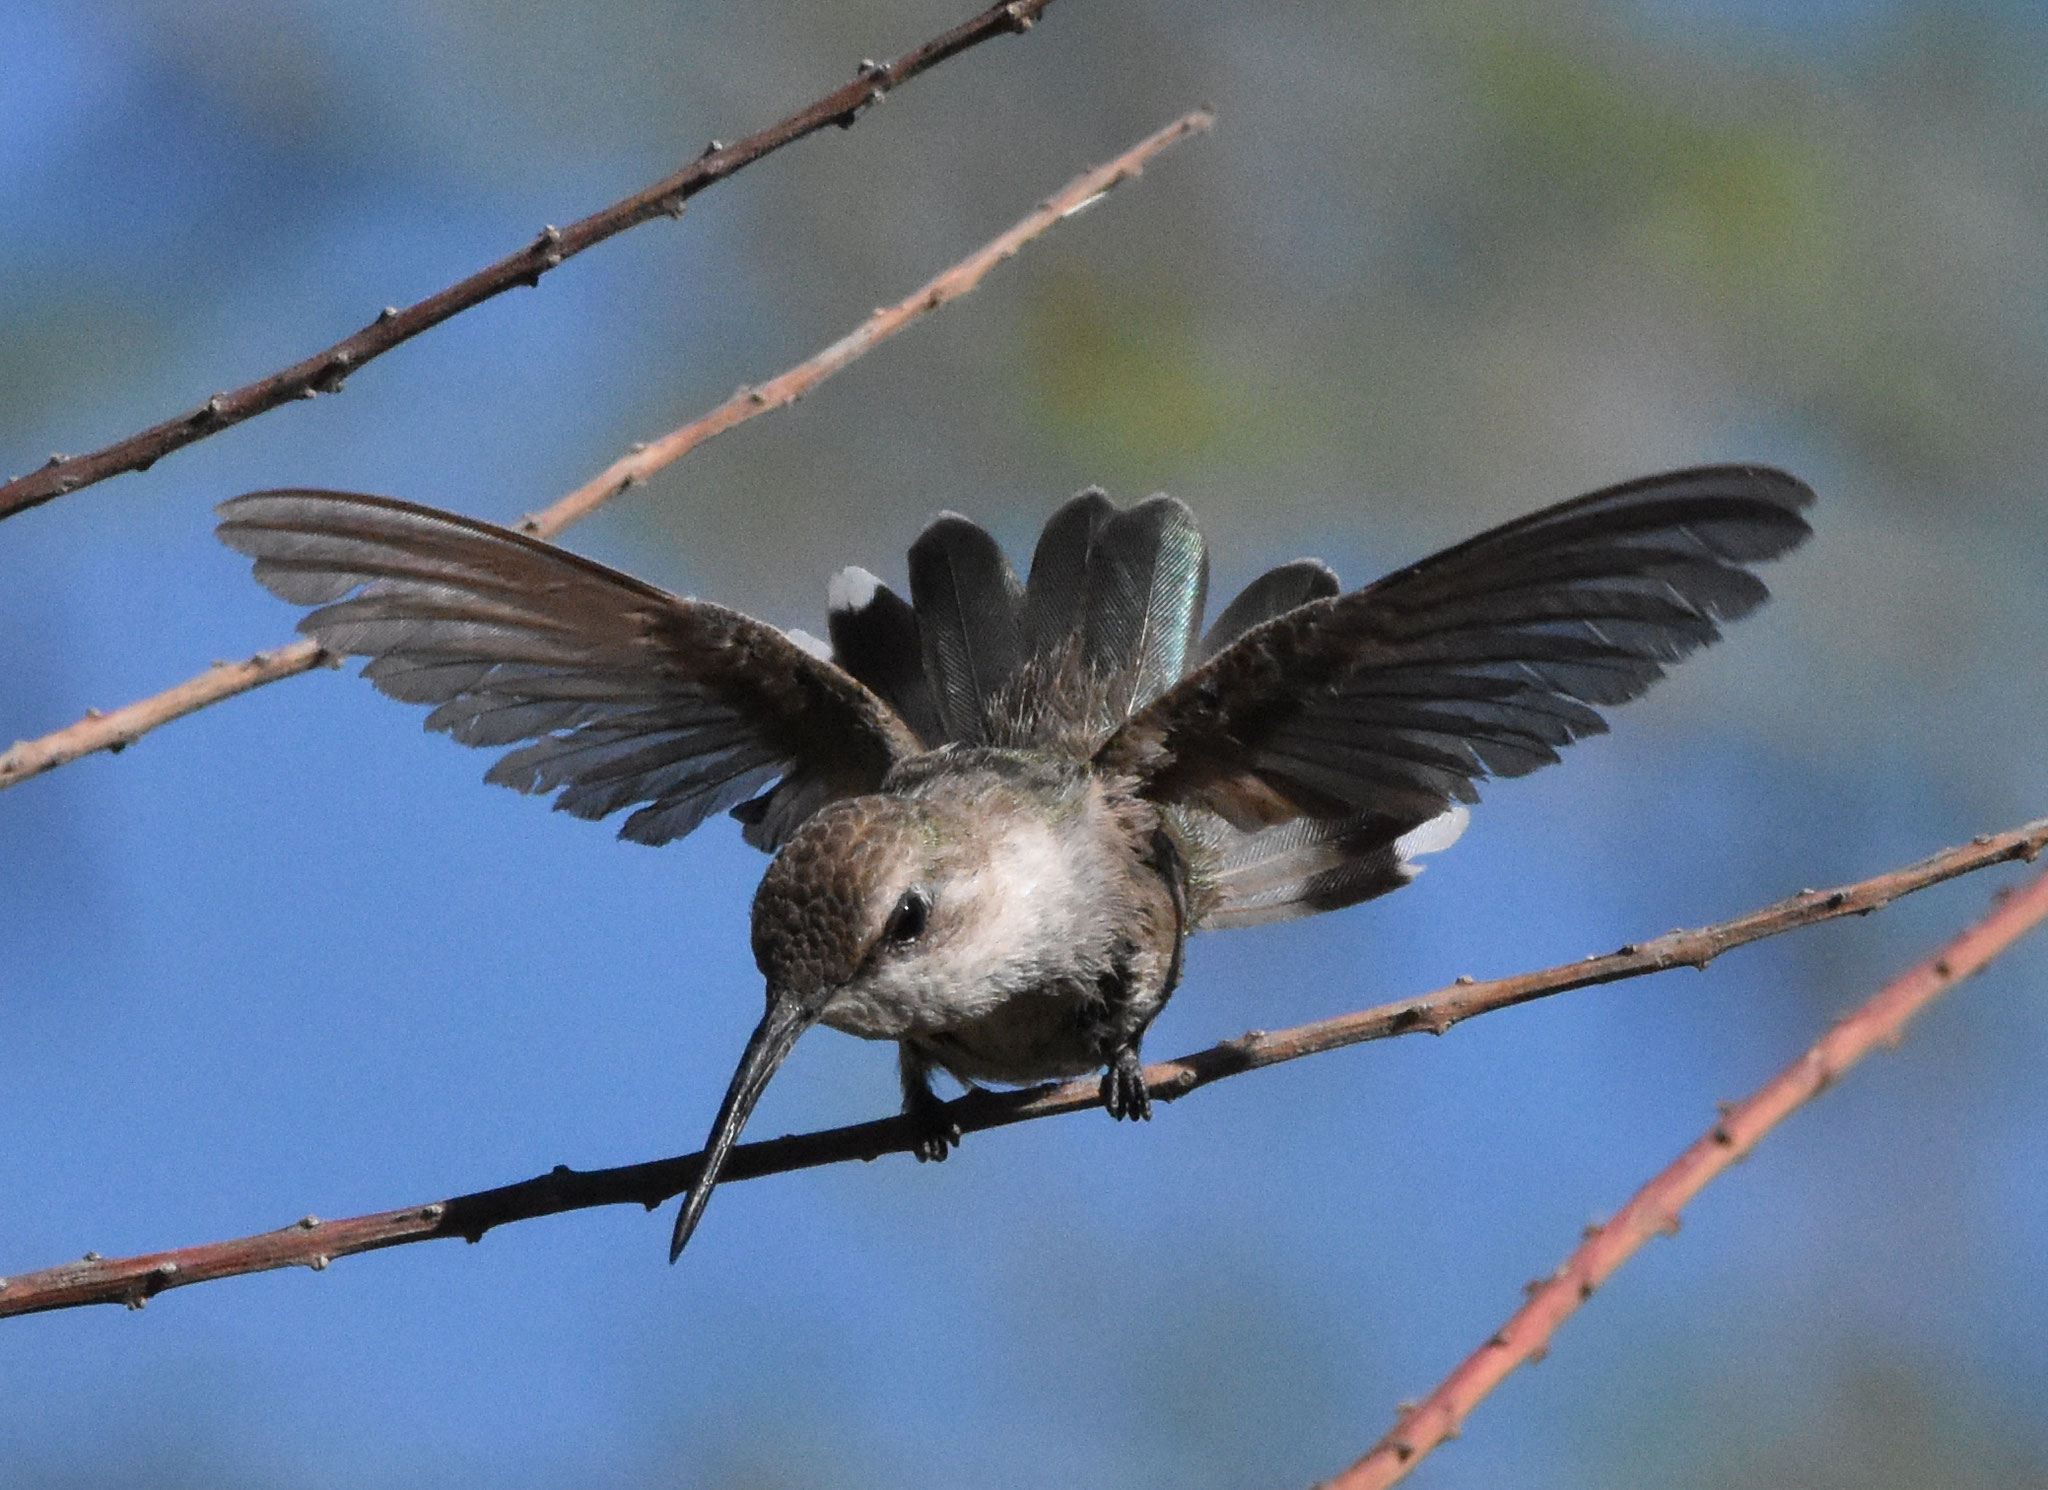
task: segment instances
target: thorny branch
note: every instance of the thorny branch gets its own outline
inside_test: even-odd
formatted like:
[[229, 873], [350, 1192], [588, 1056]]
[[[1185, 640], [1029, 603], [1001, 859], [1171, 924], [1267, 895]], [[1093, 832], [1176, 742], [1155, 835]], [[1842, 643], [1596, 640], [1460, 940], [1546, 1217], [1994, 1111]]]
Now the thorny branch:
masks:
[[[1120, 184], [1141, 174], [1144, 166], [1163, 150], [1211, 126], [1213, 116], [1198, 110], [1182, 117], [1108, 162], [1078, 176], [1002, 234], [892, 306], [875, 310], [859, 327], [797, 366], [756, 387], [744, 388], [706, 414], [619, 459], [592, 480], [518, 525], [522, 531], [548, 539], [715, 435], [796, 400], [859, 357], [929, 313], [977, 288], [986, 275], [1032, 240]], [[171, 689], [111, 711], [92, 711], [74, 724], [35, 739], [18, 742], [0, 756], [0, 790], [99, 751], [119, 751], [155, 728], [228, 698], [335, 661], [308, 639], [261, 652], [241, 662], [221, 663]]]
[[[1731, 948], [1819, 922], [1869, 913], [1907, 894], [1998, 863], [2034, 859], [2048, 843], [2048, 817], [1941, 852], [1912, 865], [1832, 890], [1810, 890], [1734, 919], [1657, 938], [1567, 965], [1497, 980], [1459, 982], [1414, 998], [1277, 1032], [1255, 1032], [1144, 1071], [1151, 1095], [1168, 1102], [1228, 1076], [1341, 1047], [1417, 1031], [1440, 1033], [1470, 1017], [1564, 991], [1684, 966], [1701, 967]], [[476, 1241], [495, 1226], [600, 1205], [638, 1203], [651, 1209], [690, 1186], [703, 1158], [695, 1155], [580, 1173], [565, 1166], [526, 1181], [427, 1204], [337, 1221], [308, 1217], [286, 1228], [245, 1238], [113, 1260], [98, 1257], [0, 1280], [0, 1317], [102, 1302], [140, 1305], [168, 1288], [288, 1266], [326, 1267], [335, 1257], [450, 1236]], [[915, 1136], [906, 1120], [893, 1118], [741, 1145], [734, 1150], [722, 1178], [731, 1181], [910, 1150]], [[1097, 1082], [1085, 1079], [1013, 1092], [975, 1091], [947, 1106], [962, 1131], [979, 1131], [1100, 1105]], [[1818, 1075], [1837, 1072], [1910, 1014], [1910, 1007], [1879, 1029], [1855, 1016], [1822, 1042], [1825, 1065], [1809, 1055], [1796, 1070]], [[1732, 1136], [1715, 1147], [1733, 1158], [1776, 1120], [1776, 1086], [1726, 1116], [1716, 1130]], [[1941, 987], [1982, 965], [2003, 944], [1966, 939], [1931, 965]], [[2014, 905], [2031, 906], [2037, 919], [2048, 896], [2037, 882], [1993, 918], [2010, 917]], [[1651, 1232], [1693, 1191], [1665, 1186]], [[1470, 1403], [1427, 1420], [1440, 1440]], [[1567, 1265], [1559, 1289], [1605, 1278]], [[1396, 1431], [1410, 1448], [1422, 1441], [1412, 1413]], [[1504, 1375], [1523, 1355], [1490, 1346]], [[1866, 1042], [1852, 1051], [1840, 1044], [1845, 1028]], [[1516, 1338], [1534, 1350], [1548, 1329]], [[1620, 1218], [1602, 1235], [1631, 1235]], [[1349, 1490], [1375, 1481], [1340, 1482]]]
[[1422, 1401], [1402, 1409], [1395, 1427], [1375, 1447], [1321, 1490], [1380, 1490], [1399, 1481], [1430, 1451], [1458, 1433], [1468, 1413], [1519, 1365], [1541, 1359], [1556, 1329], [1652, 1237], [1676, 1233], [1682, 1208], [1718, 1175], [1744, 1158], [1779, 1121], [1826, 1089], [1875, 1048], [1897, 1044], [1912, 1017], [1989, 962], [2048, 915], [2048, 874], [2041, 874], [2015, 891], [2001, 892], [1992, 911], [1931, 957], [1892, 981], [1746, 1100], [1725, 1106], [1719, 1120], [1675, 1161], [1643, 1187], [1610, 1222], [1589, 1228], [1581, 1246], [1549, 1277], [1531, 1285], [1527, 1303]]
[[845, 127], [894, 88], [942, 62], [993, 37], [1027, 31], [1053, 0], [1006, 0], [888, 63], [863, 62], [855, 78], [781, 121], [731, 145], [715, 141], [697, 160], [653, 185], [562, 228], [547, 225], [531, 243], [444, 290], [405, 308], [388, 308], [360, 331], [289, 367], [234, 390], [213, 395], [196, 408], [89, 454], [53, 457], [46, 465], [0, 486], [0, 520], [125, 471], [144, 470], [165, 455], [292, 400], [339, 391], [348, 376], [363, 365], [433, 326], [517, 286], [537, 286], [541, 276], [567, 259], [615, 235], [659, 216], [679, 216], [690, 197], [784, 146], [834, 124]]

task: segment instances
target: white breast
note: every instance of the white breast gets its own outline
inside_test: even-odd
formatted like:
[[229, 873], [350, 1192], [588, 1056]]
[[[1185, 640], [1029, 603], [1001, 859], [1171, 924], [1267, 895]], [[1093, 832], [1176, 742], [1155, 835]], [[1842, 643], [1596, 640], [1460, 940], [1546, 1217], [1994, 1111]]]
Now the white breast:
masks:
[[973, 868], [931, 886], [935, 904], [926, 943], [908, 955], [885, 956], [833, 1000], [823, 1018], [831, 1026], [863, 1037], [895, 1039], [944, 1033], [976, 1024], [1014, 1000], [1092, 987], [1111, 938], [1105, 908], [1106, 877], [1100, 855], [1079, 822], [1054, 824], [1032, 815], [1018, 818], [973, 856]]

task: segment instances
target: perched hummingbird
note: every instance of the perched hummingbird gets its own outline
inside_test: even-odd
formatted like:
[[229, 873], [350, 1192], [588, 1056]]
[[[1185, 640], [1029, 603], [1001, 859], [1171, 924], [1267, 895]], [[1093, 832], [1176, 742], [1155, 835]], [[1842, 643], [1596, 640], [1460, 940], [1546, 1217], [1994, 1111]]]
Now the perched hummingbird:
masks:
[[1556, 760], [1558, 747], [1607, 728], [1595, 707], [1625, 703], [1768, 596], [1747, 566], [1785, 554], [1808, 536], [1806, 485], [1768, 467], [1718, 465], [1639, 479], [1522, 517], [1348, 594], [1324, 563], [1299, 559], [1258, 577], [1203, 631], [1207, 551], [1189, 508], [1164, 494], [1121, 510], [1094, 488], [1066, 501], [1045, 524], [1024, 583], [983, 528], [954, 513], [939, 515], [910, 547], [908, 603], [862, 568], [843, 569], [829, 585], [829, 646], [704, 601], [680, 598], [549, 544], [464, 517], [385, 498], [298, 489], [255, 493], [222, 504], [220, 535], [283, 600], [317, 607], [298, 627], [332, 653], [368, 656], [364, 674], [395, 699], [436, 706], [425, 723], [473, 747], [515, 745], [486, 776], [591, 820], [631, 806], [621, 837], [661, 845], [728, 808], [754, 846], [776, 853], [752, 904], [752, 949], [766, 980], [766, 1012], [742, 1055], [674, 1229], [671, 1261], [684, 1246], [758, 1097], [799, 1036], [815, 1023], [898, 1044], [903, 1100], [921, 1159], [942, 1159], [960, 1137], [928, 1080], [936, 1067], [964, 1082], [1027, 1083], [1103, 1070], [1102, 1100], [1114, 1118], [1149, 1118], [1139, 1042], [1179, 981], [1186, 935], [1339, 909], [1406, 884], [1419, 857], [1457, 839], [1480, 777], [1521, 775]]

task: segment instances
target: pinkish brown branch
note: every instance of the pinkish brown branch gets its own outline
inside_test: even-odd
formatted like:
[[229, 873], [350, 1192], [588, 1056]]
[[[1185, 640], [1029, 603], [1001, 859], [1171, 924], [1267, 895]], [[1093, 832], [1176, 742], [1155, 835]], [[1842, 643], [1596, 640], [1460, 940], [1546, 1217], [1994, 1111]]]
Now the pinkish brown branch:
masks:
[[[620, 458], [593, 479], [519, 525], [524, 532], [550, 539], [603, 504], [719, 433], [795, 401], [847, 365], [933, 311], [975, 289], [991, 270], [1058, 222], [1121, 183], [1139, 175], [1150, 160], [1174, 144], [1211, 126], [1211, 115], [1198, 110], [1173, 122], [1108, 162], [1078, 176], [1002, 234], [892, 306], [876, 310], [859, 327], [810, 358], [758, 387], [743, 389], [701, 417]], [[0, 752], [0, 790], [99, 751], [119, 751], [151, 730], [210, 705], [334, 661], [308, 640], [261, 652], [241, 663], [222, 663], [166, 691], [107, 712], [94, 711], [72, 725]]]
[[653, 185], [560, 229], [549, 226], [525, 246], [455, 284], [406, 308], [388, 308], [358, 332], [280, 371], [236, 389], [214, 395], [195, 408], [89, 454], [53, 457], [46, 465], [0, 486], [0, 520], [125, 471], [146, 469], [163, 456], [293, 400], [339, 391], [347, 377], [371, 360], [440, 323], [512, 288], [537, 285], [542, 275], [582, 251], [655, 217], [679, 216], [690, 197], [782, 147], [835, 123], [845, 128], [892, 89], [948, 59], [995, 36], [1027, 31], [1053, 0], [1007, 0], [886, 64], [864, 64], [855, 79], [775, 124], [731, 145], [716, 142], [693, 162]]
[[1402, 1410], [1393, 1429], [1362, 1458], [1325, 1485], [1322, 1490], [1380, 1490], [1399, 1481], [1436, 1446], [1458, 1435], [1469, 1412], [1518, 1366], [1541, 1358], [1559, 1326], [1652, 1237], [1676, 1233], [1681, 1211], [1707, 1184], [1745, 1156], [1787, 1115], [1825, 1090], [1874, 1049], [1897, 1044], [1911, 1018], [1985, 965], [2048, 916], [2048, 873], [2011, 892], [2001, 892], [1991, 912], [1845, 1017], [1805, 1053], [1745, 1100], [1725, 1107], [1719, 1120], [1675, 1161], [1643, 1187], [1609, 1223], [1589, 1230], [1581, 1246], [1549, 1277], [1532, 1286], [1524, 1306], [1423, 1400]]
[[[1904, 895], [2000, 863], [2034, 859], [2048, 843], [2048, 817], [2001, 834], [1986, 835], [1903, 868], [1828, 891], [1810, 890], [1732, 920], [1668, 935], [1568, 965], [1497, 980], [1459, 982], [1418, 997], [1281, 1031], [1252, 1033], [1144, 1071], [1151, 1094], [1166, 1102], [1243, 1072], [1363, 1042], [1423, 1031], [1441, 1033], [1464, 1019], [1557, 993], [1682, 966], [1702, 967], [1726, 950], [1823, 921], [1869, 913]], [[431, 1203], [331, 1222], [308, 1217], [284, 1229], [238, 1239], [120, 1259], [97, 1257], [0, 1280], [0, 1317], [103, 1302], [140, 1305], [168, 1288], [288, 1266], [323, 1268], [340, 1256], [440, 1238], [478, 1239], [497, 1226], [563, 1212], [626, 1202], [652, 1208], [691, 1185], [701, 1165], [701, 1153], [603, 1170], [577, 1172], [564, 1166], [526, 1181]], [[722, 1176], [726, 1182], [910, 1150], [919, 1134], [900, 1117], [741, 1145], [734, 1150]], [[1100, 1105], [1098, 1083], [1084, 1079], [1017, 1092], [976, 1091], [947, 1106], [962, 1131], [980, 1131]], [[1769, 1124], [1754, 1128], [1749, 1103], [1726, 1118], [1729, 1154], [1745, 1149]], [[1448, 1429], [1462, 1417], [1463, 1408], [1441, 1421], [1406, 1416], [1397, 1431], [1413, 1453], [1423, 1428]], [[1976, 966], [1951, 949], [1944, 979], [1963, 976]], [[2042, 896], [2038, 883], [2024, 895]]]

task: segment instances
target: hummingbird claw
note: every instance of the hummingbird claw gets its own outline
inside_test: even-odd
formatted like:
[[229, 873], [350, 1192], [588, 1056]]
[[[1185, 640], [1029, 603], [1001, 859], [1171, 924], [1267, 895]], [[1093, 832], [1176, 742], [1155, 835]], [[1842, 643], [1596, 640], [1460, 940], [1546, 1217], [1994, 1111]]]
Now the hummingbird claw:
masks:
[[919, 1162], [941, 1162], [947, 1158], [952, 1148], [957, 1147], [961, 1140], [961, 1129], [955, 1124], [945, 1122], [918, 1138], [912, 1150]]
[[941, 1101], [927, 1088], [920, 1087], [906, 1093], [905, 1115], [916, 1130], [911, 1151], [920, 1163], [945, 1161], [952, 1149], [961, 1143], [962, 1129], [949, 1113], [948, 1104]]
[[1121, 1048], [1111, 1057], [1103, 1076], [1101, 1086], [1102, 1101], [1112, 1117], [1120, 1120], [1149, 1121], [1152, 1115], [1151, 1104], [1137, 1048], [1133, 1045]]

